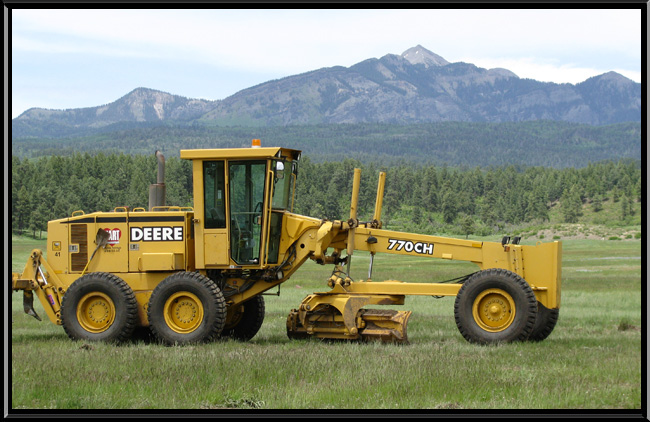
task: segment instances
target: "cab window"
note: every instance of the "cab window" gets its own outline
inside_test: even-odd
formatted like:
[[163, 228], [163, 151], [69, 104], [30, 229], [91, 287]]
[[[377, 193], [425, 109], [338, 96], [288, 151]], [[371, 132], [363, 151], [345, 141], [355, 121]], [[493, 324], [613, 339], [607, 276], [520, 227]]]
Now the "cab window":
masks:
[[207, 161], [203, 163], [204, 197], [204, 202], [205, 228], [226, 228], [225, 199], [225, 182], [224, 161]]
[[230, 233], [231, 241], [231, 258], [240, 265], [254, 265], [259, 263], [264, 207], [264, 198], [266, 174], [266, 161], [245, 161], [241, 162], [229, 162], [230, 215], [231, 221]]

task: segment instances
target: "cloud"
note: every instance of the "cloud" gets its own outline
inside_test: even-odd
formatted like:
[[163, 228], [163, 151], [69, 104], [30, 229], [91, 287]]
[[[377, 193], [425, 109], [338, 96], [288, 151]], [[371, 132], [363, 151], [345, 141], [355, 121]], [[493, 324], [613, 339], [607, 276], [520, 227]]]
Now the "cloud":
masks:
[[[145, 56], [178, 55], [183, 59], [207, 63], [215, 66], [253, 68], [262, 66], [277, 71], [290, 72], [337, 65], [348, 66], [365, 59], [391, 53], [398, 54], [415, 45], [420, 44], [451, 61], [459, 61], [457, 57], [472, 54], [528, 55], [540, 49], [581, 49], [591, 46], [640, 57], [641, 24], [639, 10], [475, 10], [434, 10], [217, 10], [99, 10], [36, 10], [14, 10], [14, 36], [24, 37], [11, 48], [31, 47], [24, 38], [52, 34], [54, 39], [31, 42], [32, 49], [40, 42], [41, 51], [54, 51], [57, 37], [69, 37], [68, 51], [74, 50], [74, 42], [81, 45], [79, 52], [88, 53], [88, 45], [94, 44], [100, 54], [141, 54]], [[120, 53], [120, 48], [126, 48], [126, 53]]]
[[641, 77], [641, 72], [630, 71], [626, 69], [612, 68], [604, 68], [583, 67], [573, 63], [559, 63], [556, 61], [545, 61], [534, 57], [512, 58], [489, 58], [474, 57], [461, 59], [461, 61], [472, 63], [480, 67], [489, 69], [494, 68], [505, 68], [515, 73], [518, 77], [532, 79], [543, 82], [567, 83], [576, 84], [582, 82], [591, 77], [605, 73], [609, 71], [614, 71], [636, 82], [640, 83]]
[[[39, 86], [44, 98], [49, 84], [53, 90], [68, 80], [67, 103], [58, 105], [35, 100], [28, 106], [74, 107], [78, 104], [88, 105], [88, 87], [99, 87], [115, 91], [127, 86], [131, 89], [142, 85], [182, 95], [204, 91], [201, 97], [222, 98], [253, 84], [331, 66], [350, 66], [369, 58], [400, 53], [419, 44], [451, 62], [465, 61], [486, 68], [507, 68], [521, 77], [545, 81], [576, 83], [611, 70], [639, 82], [641, 78], [641, 11], [637, 9], [582, 9], [578, 10], [490, 9], [345, 9], [309, 10], [165, 9], [13, 9], [12, 14], [12, 101], [17, 107], [29, 87]], [[125, 92], [115, 92], [116, 98]]]

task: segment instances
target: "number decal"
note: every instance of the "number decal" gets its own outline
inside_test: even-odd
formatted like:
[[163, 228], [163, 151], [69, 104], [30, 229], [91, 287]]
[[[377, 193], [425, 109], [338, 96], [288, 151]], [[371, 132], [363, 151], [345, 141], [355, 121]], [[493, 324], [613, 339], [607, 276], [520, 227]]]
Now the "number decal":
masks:
[[394, 239], [389, 239], [388, 250], [402, 251], [403, 250], [407, 252], [414, 252], [418, 254], [426, 254], [431, 255], [433, 254], [434, 244], [430, 243], [416, 242]]

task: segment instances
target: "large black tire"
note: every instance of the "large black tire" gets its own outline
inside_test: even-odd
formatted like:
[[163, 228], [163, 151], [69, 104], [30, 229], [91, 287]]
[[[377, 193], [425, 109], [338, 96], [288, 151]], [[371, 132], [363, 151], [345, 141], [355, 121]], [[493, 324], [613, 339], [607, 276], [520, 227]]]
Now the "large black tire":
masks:
[[503, 342], [523, 341], [527, 340], [535, 324], [537, 312], [537, 300], [531, 288], [525, 280], [513, 272], [501, 269], [489, 269], [478, 272], [470, 277], [460, 289], [455, 301], [454, 311], [457, 327], [465, 339], [473, 343], [487, 344]]
[[190, 272], [178, 272], [164, 279], [153, 291], [149, 301], [147, 313], [151, 331], [159, 341], [168, 345], [207, 342], [215, 340], [221, 333], [224, 326], [226, 314], [226, 307], [223, 295], [218, 286], [209, 278], [198, 273]]
[[137, 302], [130, 286], [120, 278], [110, 273], [97, 272], [84, 275], [71, 284], [63, 296], [61, 307], [61, 318], [63, 327], [68, 336], [74, 340], [104, 341], [111, 342], [123, 342], [130, 337], [137, 323]]
[[222, 334], [222, 338], [230, 338], [241, 341], [247, 341], [253, 338], [257, 333], [261, 327], [265, 316], [265, 304], [262, 295], [257, 295], [245, 302], [234, 307], [228, 308], [228, 318]]
[[528, 339], [530, 341], [541, 341], [546, 339], [551, 334], [557, 323], [559, 316], [559, 309], [550, 309], [538, 302], [538, 310], [535, 325]]

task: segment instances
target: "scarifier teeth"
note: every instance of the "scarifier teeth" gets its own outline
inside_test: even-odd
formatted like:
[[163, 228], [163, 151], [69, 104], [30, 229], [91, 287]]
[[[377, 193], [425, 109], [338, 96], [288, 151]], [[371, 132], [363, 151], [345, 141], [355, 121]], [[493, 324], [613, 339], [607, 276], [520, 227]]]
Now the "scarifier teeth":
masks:
[[363, 309], [358, 313], [365, 323], [365, 327], [359, 332], [364, 340], [380, 340], [384, 342], [403, 343], [408, 343], [407, 330], [407, 326], [408, 320], [412, 312], [407, 311], [370, 309]]
[[408, 343], [407, 330], [408, 320], [412, 312], [408, 311], [385, 310], [375, 309], [360, 309], [357, 315], [358, 332], [353, 335], [347, 333], [342, 320], [335, 321], [336, 317], [335, 313], [327, 315], [323, 314], [317, 318], [313, 318], [314, 314], [308, 314], [305, 321], [309, 321], [306, 327], [301, 324], [298, 311], [294, 309], [289, 315], [287, 321], [287, 334], [290, 339], [303, 339], [314, 335], [322, 339], [378, 341], [390, 343]]
[[35, 311], [33, 307], [33, 293], [29, 291], [24, 291], [23, 294], [23, 302], [24, 312], [27, 314], [32, 316], [38, 320], [41, 321], [41, 319]]

